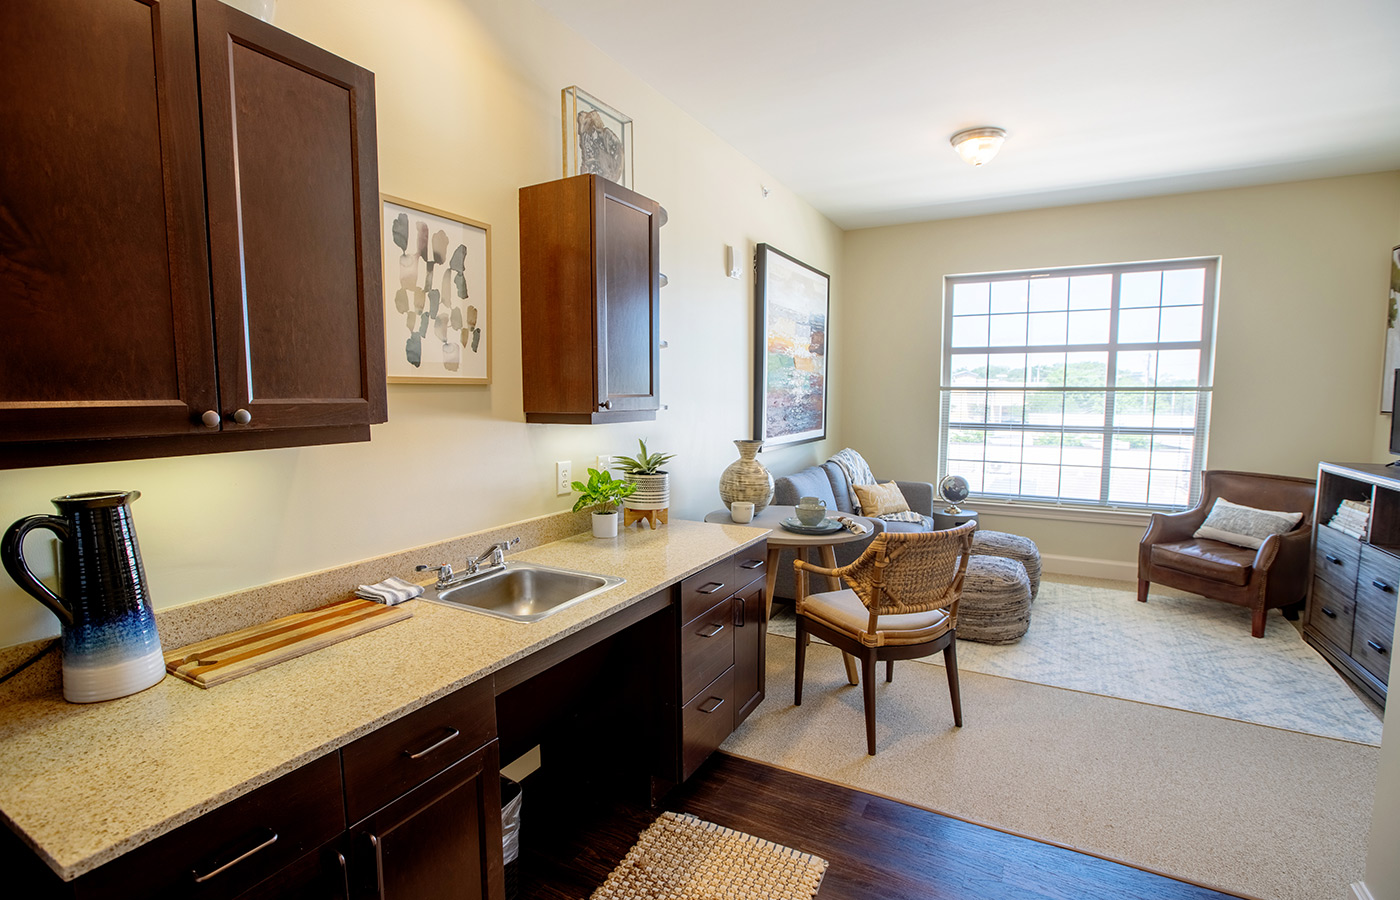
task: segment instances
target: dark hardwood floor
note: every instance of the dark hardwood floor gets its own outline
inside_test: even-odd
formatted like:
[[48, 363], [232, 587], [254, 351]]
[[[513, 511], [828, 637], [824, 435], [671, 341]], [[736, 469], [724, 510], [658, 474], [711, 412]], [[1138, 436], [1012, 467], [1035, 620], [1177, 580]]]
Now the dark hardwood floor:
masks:
[[[682, 812], [823, 857], [830, 863], [817, 900], [1184, 900], [1205, 900], [1232, 896], [1046, 844], [966, 823], [911, 806], [719, 753], [688, 782], [663, 799], [663, 808]], [[521, 898], [586, 900], [660, 811], [613, 795], [597, 786], [563, 789], [535, 783], [533, 776], [525, 786], [521, 839], [520, 878]]]

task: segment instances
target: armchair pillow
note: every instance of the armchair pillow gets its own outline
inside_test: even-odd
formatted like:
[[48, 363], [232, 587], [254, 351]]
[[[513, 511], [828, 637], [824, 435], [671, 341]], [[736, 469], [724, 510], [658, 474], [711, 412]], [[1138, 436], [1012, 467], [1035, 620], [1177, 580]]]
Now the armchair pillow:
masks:
[[1194, 532], [1193, 537], [1210, 539], [1257, 550], [1270, 535], [1291, 532], [1303, 518], [1303, 513], [1266, 510], [1262, 510], [1230, 502], [1222, 497], [1218, 497], [1203, 524]]
[[862, 515], [874, 517], [895, 513], [909, 511], [910, 507], [899, 488], [893, 480], [885, 484], [852, 485], [852, 487], [859, 499], [859, 506]]

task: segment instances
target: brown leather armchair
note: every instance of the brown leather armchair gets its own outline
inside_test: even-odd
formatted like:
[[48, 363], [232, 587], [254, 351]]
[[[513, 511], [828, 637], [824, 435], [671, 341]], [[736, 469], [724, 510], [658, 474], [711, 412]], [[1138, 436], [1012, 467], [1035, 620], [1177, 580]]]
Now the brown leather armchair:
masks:
[[[1154, 514], [1140, 543], [1138, 569], [1138, 601], [1146, 602], [1150, 582], [1166, 585], [1252, 609], [1252, 636], [1264, 637], [1267, 610], [1282, 607], [1287, 618], [1295, 619], [1307, 592], [1316, 483], [1311, 479], [1230, 471], [1204, 471], [1203, 496], [1197, 507], [1175, 515]], [[1304, 517], [1293, 531], [1268, 537], [1257, 550], [1192, 536], [1206, 518], [1217, 497], [1254, 508], [1304, 513]]]

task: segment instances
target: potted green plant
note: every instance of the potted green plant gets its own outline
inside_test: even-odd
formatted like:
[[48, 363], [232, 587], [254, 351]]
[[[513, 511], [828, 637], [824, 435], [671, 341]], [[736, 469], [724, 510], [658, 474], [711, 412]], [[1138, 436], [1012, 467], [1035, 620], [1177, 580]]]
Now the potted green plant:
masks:
[[588, 468], [588, 482], [574, 481], [571, 487], [580, 494], [573, 508], [574, 512], [593, 506], [592, 529], [595, 538], [617, 537], [618, 528], [617, 506], [637, 489], [633, 483], [612, 478], [611, 472]]
[[615, 458], [615, 462], [627, 481], [636, 485], [635, 493], [625, 502], [626, 509], [658, 512], [647, 516], [654, 526], [657, 519], [662, 522], [666, 521], [665, 511], [669, 508], [669, 473], [661, 468], [675, 454], [661, 453], [649, 453], [645, 439], [639, 439], [639, 453], [634, 457], [620, 456]]

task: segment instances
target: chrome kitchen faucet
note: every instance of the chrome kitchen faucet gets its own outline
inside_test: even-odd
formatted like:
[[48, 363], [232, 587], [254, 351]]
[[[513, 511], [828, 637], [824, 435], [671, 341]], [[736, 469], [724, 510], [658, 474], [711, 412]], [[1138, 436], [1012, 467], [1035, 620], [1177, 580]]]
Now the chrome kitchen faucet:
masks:
[[[419, 565], [415, 567], [417, 571], [437, 570], [436, 588], [440, 589], [462, 582], [488, 569], [500, 568], [505, 565], [505, 551], [519, 542], [518, 536], [506, 541], [496, 542], [479, 556], [467, 561], [465, 571], [455, 574], [451, 564]], [[483, 561], [486, 565], [482, 566]]]

